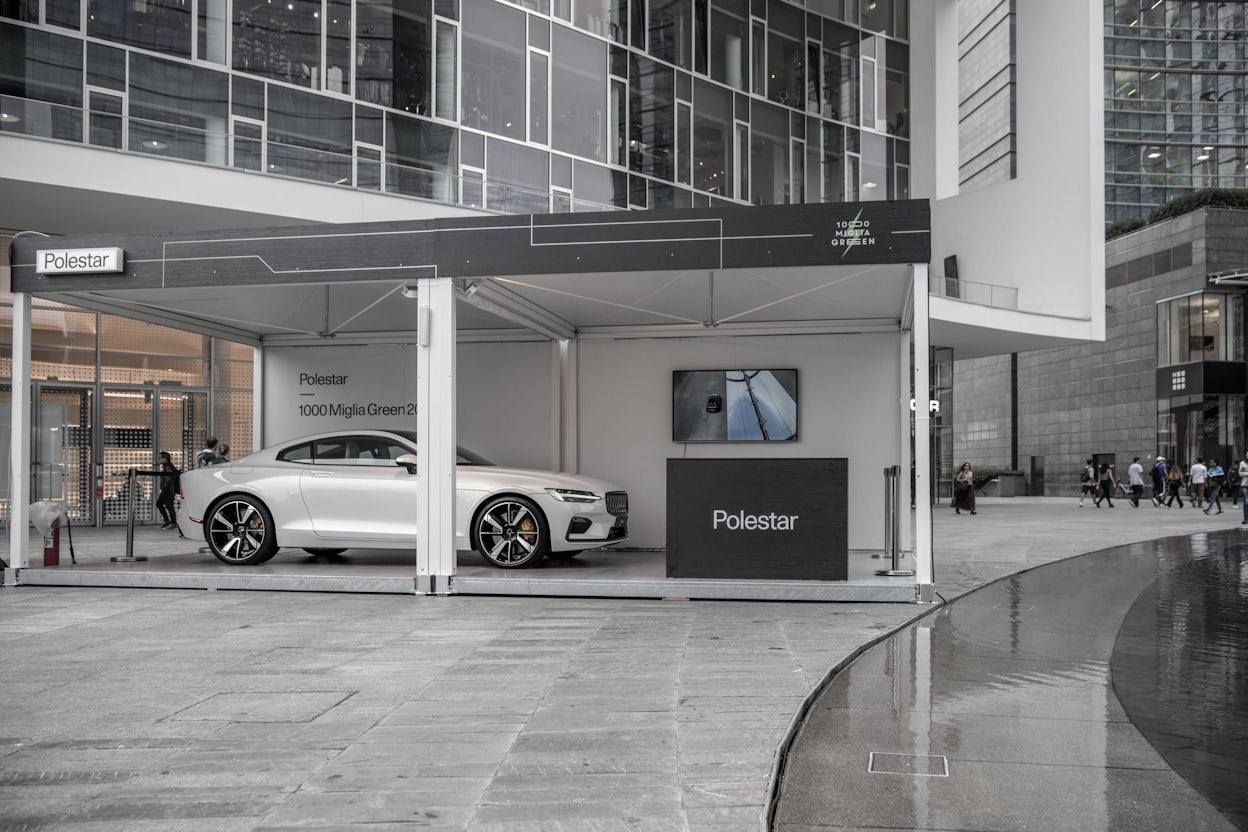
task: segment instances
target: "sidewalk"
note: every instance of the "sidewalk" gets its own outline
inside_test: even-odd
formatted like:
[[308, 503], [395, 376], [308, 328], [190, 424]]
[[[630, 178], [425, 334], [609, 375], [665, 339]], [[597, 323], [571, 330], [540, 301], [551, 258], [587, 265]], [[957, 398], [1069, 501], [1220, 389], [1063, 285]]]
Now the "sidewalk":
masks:
[[[5, 657], [0, 684], [6, 727], [0, 740], [0, 829], [135, 830], [423, 829], [524, 831], [554, 829], [759, 830], [775, 755], [802, 703], [830, 670], [864, 645], [930, 609], [911, 605], [403, 596], [10, 587], [0, 591], [0, 637]], [[976, 517], [936, 511], [936, 589], [947, 599], [1007, 574], [1079, 553], [1149, 539], [1239, 527], [1239, 509], [1212, 517], [1187, 509], [1077, 507], [1077, 498], [982, 499]]]

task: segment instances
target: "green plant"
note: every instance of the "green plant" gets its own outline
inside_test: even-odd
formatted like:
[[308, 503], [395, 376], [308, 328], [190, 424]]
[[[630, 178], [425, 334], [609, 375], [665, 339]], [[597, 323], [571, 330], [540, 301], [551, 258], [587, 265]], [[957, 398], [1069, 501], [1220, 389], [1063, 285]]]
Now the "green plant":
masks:
[[1161, 221], [1181, 216], [1201, 208], [1212, 207], [1248, 210], [1248, 189], [1214, 188], [1206, 188], [1187, 193], [1154, 208], [1146, 218], [1136, 218], [1121, 220], [1107, 224], [1105, 230], [1105, 239], [1109, 240]]

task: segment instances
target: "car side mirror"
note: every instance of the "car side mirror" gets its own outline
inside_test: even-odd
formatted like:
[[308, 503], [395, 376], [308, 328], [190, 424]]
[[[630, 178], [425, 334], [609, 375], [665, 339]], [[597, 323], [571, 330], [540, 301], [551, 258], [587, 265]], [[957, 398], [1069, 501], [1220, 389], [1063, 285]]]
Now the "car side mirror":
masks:
[[411, 453], [398, 456], [395, 460], [396, 465], [404, 466], [410, 474], [416, 474], [418, 459], [416, 455]]

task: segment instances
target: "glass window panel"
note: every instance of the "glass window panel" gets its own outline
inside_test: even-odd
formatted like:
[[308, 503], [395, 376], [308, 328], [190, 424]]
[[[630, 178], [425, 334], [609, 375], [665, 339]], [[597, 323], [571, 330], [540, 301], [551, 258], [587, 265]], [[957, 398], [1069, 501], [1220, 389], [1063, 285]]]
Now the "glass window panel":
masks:
[[386, 142], [387, 164], [386, 185], [387, 191], [417, 196], [452, 203], [455, 195], [454, 180], [458, 165], [456, 150], [458, 143], [457, 130], [452, 127], [394, 113], [388, 113]]
[[269, 172], [326, 182], [351, 181], [354, 117], [351, 102], [273, 84], [269, 89], [267, 147]]
[[222, 65], [227, 65], [227, 49], [229, 12], [227, 0], [199, 0], [198, 6], [197, 55], [199, 59]]
[[735, 162], [734, 191], [732, 196], [740, 200], [750, 200], [749, 183], [750, 179], [749, 126], [743, 123], [736, 123], [735, 128], [734, 155]]
[[577, 160], [574, 164], [575, 187], [574, 192], [574, 211], [600, 210], [604, 207], [626, 208], [628, 199], [628, 174], [622, 171], [617, 171], [598, 165]]
[[585, 30], [620, 43], [625, 43], [625, 26], [627, 10], [625, 0], [573, 0], [573, 21], [576, 26]]
[[486, 207], [508, 213], [544, 213], [548, 211], [549, 193], [549, 165], [546, 152], [505, 141], [491, 138], [488, 142], [487, 200]]
[[836, 125], [825, 125], [823, 129], [823, 150], [822, 161], [823, 183], [823, 200], [829, 202], [843, 201], [845, 192], [844, 173], [844, 129]]
[[484, 174], [479, 171], [463, 168], [461, 172], [461, 204], [471, 207], [480, 208], [485, 208]]
[[384, 121], [384, 115], [382, 111], [373, 108], [356, 105], [355, 110], [355, 141], [362, 142], [379, 146], [383, 144]]
[[435, 116], [449, 120], [454, 120], [457, 94], [457, 77], [458, 61], [457, 57], [458, 41], [457, 26], [443, 21], [437, 21], [436, 78]]
[[549, 85], [549, 57], [538, 52], [530, 52], [529, 131], [529, 141], [544, 145], [549, 143], [548, 127]]
[[[94, 381], [96, 377], [96, 314], [72, 310], [67, 307], [63, 309], [44, 309], [33, 307], [31, 315], [31, 378], [70, 381]], [[0, 360], [0, 375], [7, 378], [12, 377], [12, 306], [0, 307]]]
[[88, 0], [87, 34], [91, 36], [180, 57], [191, 58], [191, 4], [175, 0], [142, 0], [138, 2], [119, 2], [115, 0]]
[[631, 208], [646, 209], [648, 206], [647, 181], [644, 177], [637, 175], [633, 175], [629, 177], [629, 204]]
[[356, 186], [363, 189], [374, 190], [381, 190], [382, 186], [381, 154], [379, 150], [363, 147], [357, 147], [356, 154]]
[[847, 153], [845, 161], [845, 190], [844, 201], [854, 202], [859, 200], [860, 190], [859, 186], [860, 178], [860, 158], [855, 154]]
[[796, 204], [805, 202], [805, 147], [804, 142], [791, 142], [790, 153], [790, 166], [789, 189], [787, 200], [791, 203]]
[[39, 23], [39, 0], [8, 0], [0, 4], [0, 17], [33, 23]]
[[629, 11], [630, 45], [638, 49], [646, 49], [646, 0], [629, 0]]
[[356, 5], [356, 97], [365, 101], [420, 114], [427, 114], [430, 91], [430, 65], [433, 33], [428, 0], [359, 0]]
[[526, 16], [523, 12], [511, 9], [489, 0], [465, 0], [462, 6], [463, 24], [463, 56], [462, 123], [467, 126], [516, 139], [524, 139], [526, 132], [526, 104], [525, 91], [527, 44]]
[[712, 4], [710, 26], [710, 77], [736, 89], [745, 90], [745, 80], [749, 77], [749, 53], [747, 38], [749, 24], [748, 11], [745, 0], [720, 0]]
[[828, 22], [824, 29], [825, 50], [823, 64], [824, 77], [823, 86], [823, 116], [851, 123], [857, 123], [859, 91], [858, 71], [859, 61], [859, 41], [857, 31]]
[[785, 204], [789, 199], [788, 118], [787, 113], [779, 108], [755, 101], [753, 105], [751, 117], [751, 194], [753, 203], [757, 205]]
[[321, 3], [317, 0], [280, 0], [276, 3], [254, 4], [239, 3], [234, 6], [233, 29], [233, 69], [305, 87], [321, 88], [323, 69], [321, 62]]
[[756, 95], [766, 95], [767, 87], [767, 75], [766, 50], [767, 37], [765, 25], [755, 20], [752, 24], [751, 45], [751, 67], [752, 71], [750, 92]]
[[822, 154], [819, 148], [818, 137], [818, 132], [811, 132], [812, 139], [807, 141], [806, 148], [805, 177], [805, 189], [804, 202], [821, 202], [822, 160]]
[[122, 117], [124, 102], [121, 97], [103, 94], [92, 90], [90, 94], [90, 126], [89, 141], [92, 145], [121, 149], [123, 145], [123, 128]]
[[887, 146], [887, 139], [877, 134], [864, 132], [860, 137], [861, 145], [861, 199], [869, 201], [888, 199], [887, 187], [888, 183]]
[[210, 337], [204, 336], [115, 316], [103, 315], [100, 319], [100, 363], [101, 379], [106, 382], [138, 384], [178, 383], [187, 386], [203, 387], [208, 385]]
[[132, 52], [130, 56], [129, 89], [129, 148], [133, 150], [225, 166], [227, 163], [229, 77], [227, 73], [183, 64]]
[[627, 116], [628, 98], [624, 81], [612, 77], [610, 84], [609, 118], [608, 133], [608, 163], [615, 165], [624, 165], [627, 161], [627, 154], [625, 148], [628, 118]]
[[891, 0], [869, 0], [869, 2], [863, 3], [860, 8], [862, 28], [869, 31], [891, 33], [891, 16], [892, 4]]
[[708, 0], [693, 0], [694, 6], [694, 71], [703, 74], [708, 74], [708, 57], [707, 53], [708, 41], [709, 19]]
[[552, 146], [556, 149], [590, 159], [606, 161], [607, 123], [606, 43], [572, 30], [557, 26], [553, 34], [552, 103]]
[[692, 0], [647, 0], [649, 30], [648, 51], [652, 56], [686, 69], [691, 67], [690, 54], [693, 24], [692, 15]]
[[233, 151], [232, 166], [240, 169], [258, 171], [263, 170], [263, 125], [237, 120], [233, 124]]
[[699, 190], [714, 193], [723, 193], [729, 186], [728, 173], [733, 170], [732, 161], [733, 130], [732, 99], [731, 92], [716, 85], [699, 80], [695, 82], [693, 128], [693, 186]]
[[551, 25], [550, 21], [536, 15], [528, 15], [528, 40], [529, 46], [548, 52], [550, 48], [550, 33]]
[[47, 24], [63, 27], [79, 31], [81, 24], [81, 6], [79, 0], [45, 0], [45, 19]]
[[261, 120], [265, 117], [265, 85], [261, 82], [234, 74], [232, 78], [232, 114]]
[[681, 184], [691, 184], [692, 151], [692, 109], [688, 104], [680, 103], [677, 107], [676, 129], [677, 135], [677, 146], [675, 180]]
[[460, 9], [459, 0], [434, 0], [434, 4], [435, 14], [448, 19], [458, 21], [460, 18]]
[[461, 131], [460, 142], [461, 164], [482, 169], [485, 167], [485, 144], [486, 140], [484, 136], [470, 131]]
[[87, 43], [87, 81], [89, 85], [121, 91], [126, 90], [126, 54], [124, 50], [92, 42]]
[[572, 160], [568, 157], [557, 154], [551, 154], [550, 164], [551, 172], [551, 186], [567, 189], [572, 189]]
[[351, 78], [352, 61], [351, 57], [352, 11], [350, 0], [329, 0], [326, 4], [326, 17], [324, 21], [326, 52], [326, 68], [322, 82], [322, 88], [330, 92], [349, 95], [352, 89]]
[[82, 106], [83, 62], [83, 42], [79, 39], [8, 24], [0, 24], [0, 54], [3, 58], [5, 69], [0, 75], [0, 94], [78, 107]]
[[630, 93], [631, 119], [629, 141], [629, 169], [670, 181], [674, 178], [674, 133], [673, 92], [674, 78], [672, 69], [641, 55], [633, 55], [630, 71]]

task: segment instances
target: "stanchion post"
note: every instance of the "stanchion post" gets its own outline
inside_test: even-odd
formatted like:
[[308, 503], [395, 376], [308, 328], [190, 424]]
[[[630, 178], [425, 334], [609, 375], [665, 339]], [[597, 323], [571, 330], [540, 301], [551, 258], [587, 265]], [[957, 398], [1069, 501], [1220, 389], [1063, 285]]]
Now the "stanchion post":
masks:
[[137, 556], [133, 555], [134, 532], [137, 491], [137, 469], [130, 467], [127, 473], [127, 518], [126, 551], [125, 556], [114, 556], [109, 559], [113, 562], [134, 562], [147, 560], [147, 556]]
[[900, 466], [895, 465], [884, 469], [885, 485], [885, 551], [891, 558], [891, 569], [876, 570], [876, 574], [880, 576], [898, 577], [915, 576], [915, 570], [901, 570], [899, 562], [901, 557], [899, 504], [900, 500]]

